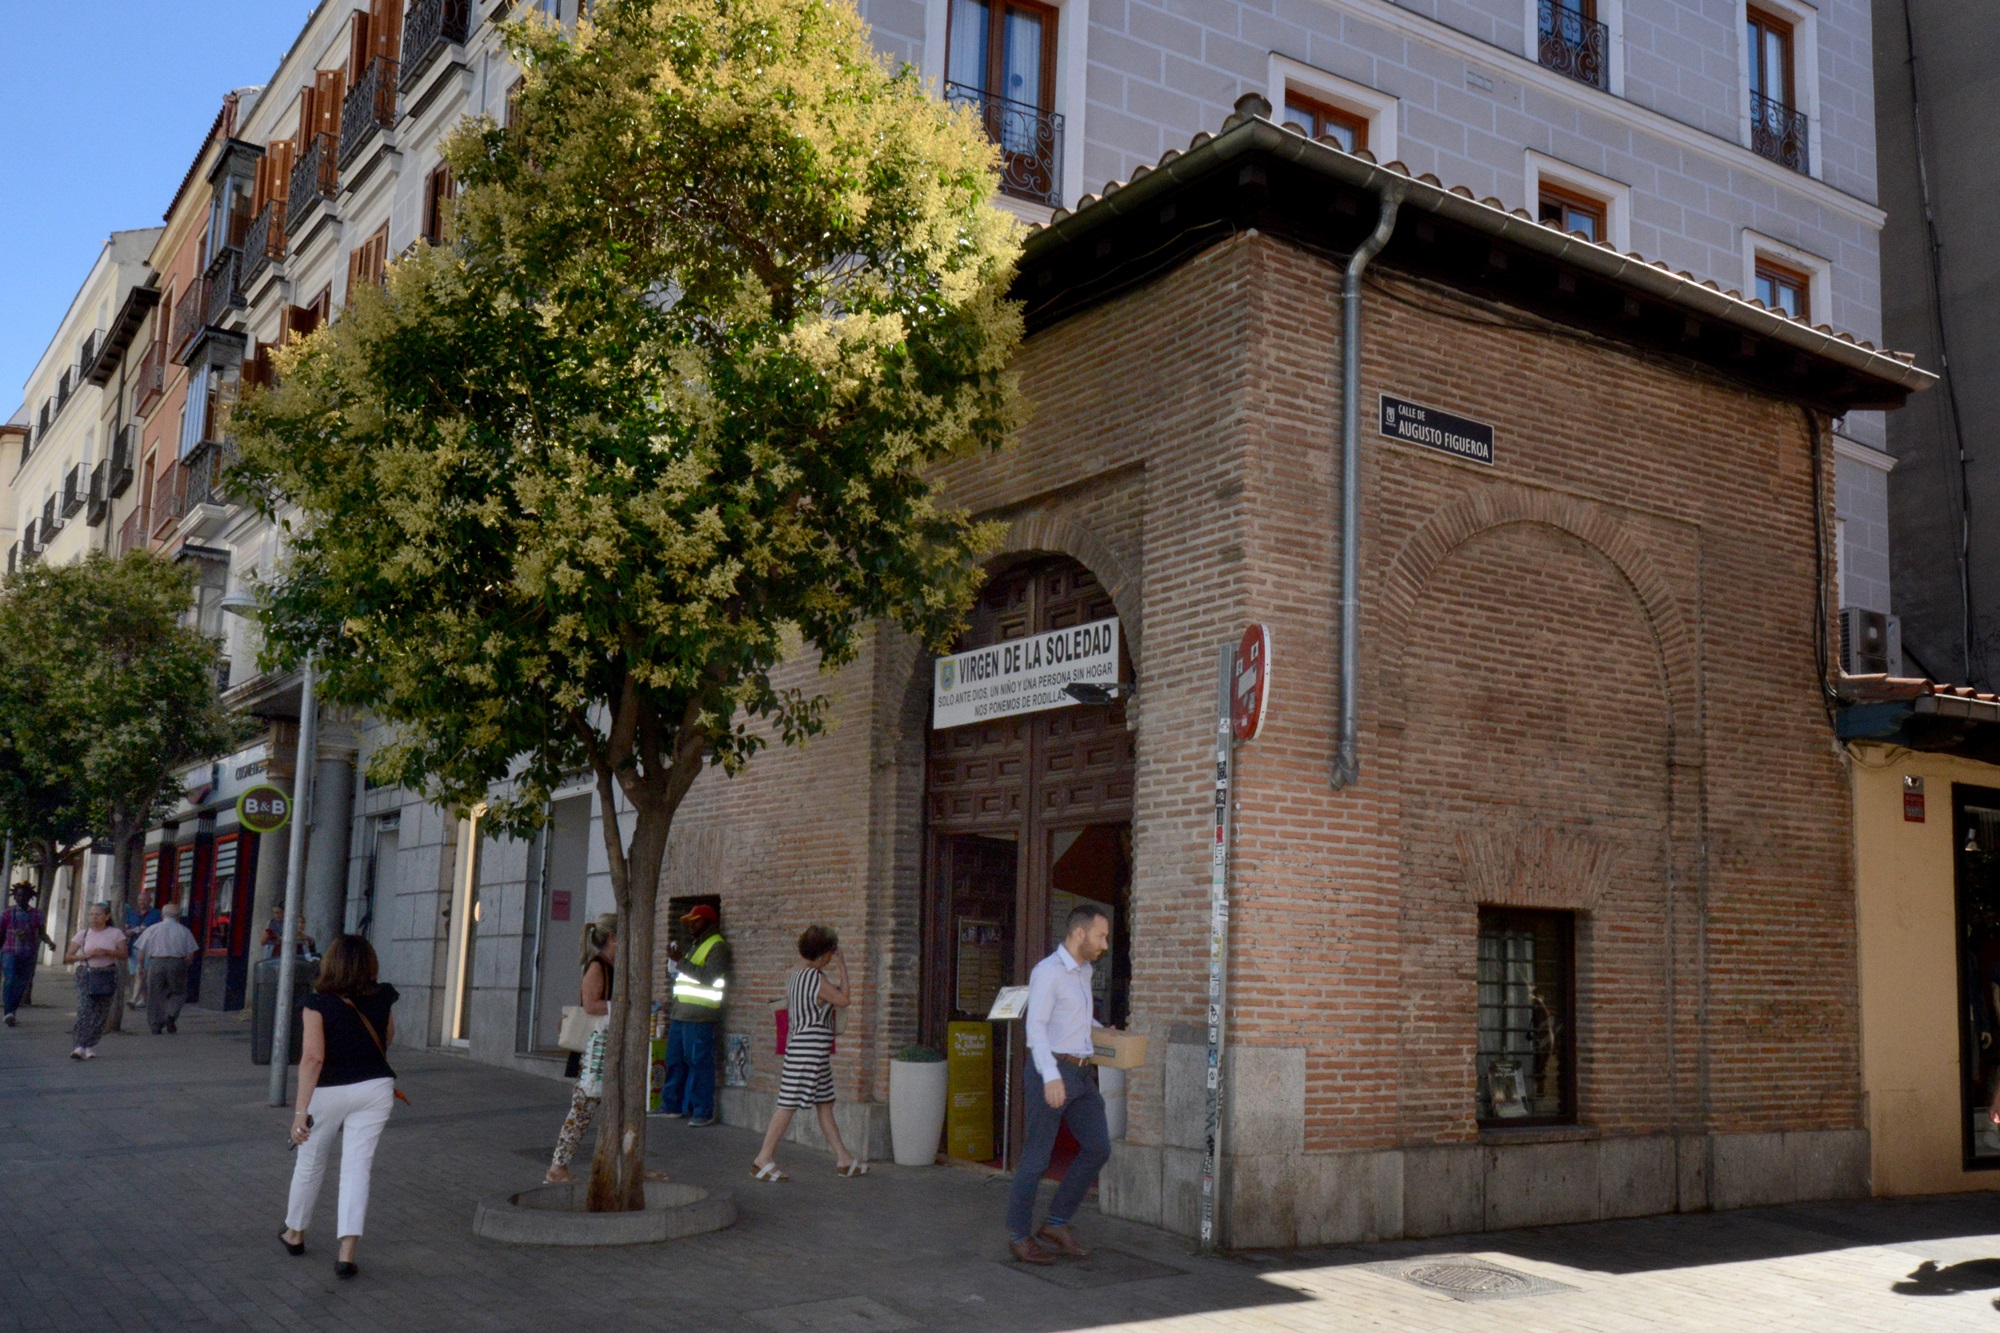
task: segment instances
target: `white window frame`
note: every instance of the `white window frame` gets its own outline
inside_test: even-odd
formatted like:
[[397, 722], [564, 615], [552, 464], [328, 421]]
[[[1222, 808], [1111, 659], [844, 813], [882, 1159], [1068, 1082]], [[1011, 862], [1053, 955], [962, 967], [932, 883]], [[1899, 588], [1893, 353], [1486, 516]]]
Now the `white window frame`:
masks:
[[[1755, 6], [1793, 24], [1793, 77], [1798, 104], [1793, 109], [1808, 117], [1808, 178], [1823, 179], [1821, 111], [1820, 107], [1816, 8], [1799, 0], [1756, 0]], [[1748, 149], [1753, 143], [1750, 104], [1750, 53], [1746, 39], [1750, 0], [1735, 0], [1735, 43], [1738, 60], [1739, 143]]]
[[[1058, 11], [1056, 65], [1053, 113], [1063, 117], [1061, 206], [1071, 210], [1086, 192], [1084, 169], [1088, 61], [1087, 46], [1091, 22], [1090, 0], [1039, 0]], [[947, 65], [950, 0], [926, 0], [925, 32], [921, 73], [933, 96], [942, 97]], [[1054, 210], [1031, 201], [998, 195], [995, 202], [1034, 222], [1046, 222]]]
[[1269, 97], [1275, 118], [1282, 122], [1286, 95], [1289, 90], [1357, 117], [1367, 123], [1367, 149], [1376, 160], [1383, 163], [1398, 160], [1399, 99], [1273, 51], [1269, 63]]
[[1746, 228], [1743, 233], [1743, 282], [1740, 290], [1746, 299], [1756, 299], [1756, 266], [1760, 256], [1789, 268], [1804, 272], [1808, 277], [1808, 325], [1837, 327], [1831, 317], [1831, 262], [1791, 244]]
[[[1609, 95], [1624, 96], [1625, 76], [1623, 13], [1624, 0], [1597, 0], [1598, 20], [1607, 28], [1607, 77]], [[1523, 52], [1527, 60], [1540, 67], [1539, 50], [1539, 18], [1540, 0], [1524, 0], [1525, 27]]]
[[1531, 217], [1538, 217], [1542, 182], [1546, 182], [1566, 191], [1602, 201], [1605, 207], [1607, 233], [1602, 239], [1622, 254], [1631, 253], [1630, 218], [1630, 186], [1530, 149], [1525, 151], [1525, 169], [1526, 209]]

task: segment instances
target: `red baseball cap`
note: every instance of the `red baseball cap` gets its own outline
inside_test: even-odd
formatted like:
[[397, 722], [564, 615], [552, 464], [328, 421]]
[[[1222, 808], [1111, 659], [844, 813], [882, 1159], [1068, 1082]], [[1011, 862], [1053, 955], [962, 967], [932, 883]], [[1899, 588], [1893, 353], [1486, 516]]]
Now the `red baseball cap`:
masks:
[[685, 923], [693, 923], [697, 922], [713, 925], [720, 919], [716, 910], [713, 906], [706, 904], [697, 904], [680, 919]]

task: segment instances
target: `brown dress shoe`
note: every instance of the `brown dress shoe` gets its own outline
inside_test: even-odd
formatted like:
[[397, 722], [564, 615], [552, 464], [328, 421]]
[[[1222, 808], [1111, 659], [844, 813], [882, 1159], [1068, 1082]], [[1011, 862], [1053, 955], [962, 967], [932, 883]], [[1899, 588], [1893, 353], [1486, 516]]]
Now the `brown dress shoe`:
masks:
[[1078, 1258], [1087, 1258], [1092, 1251], [1077, 1239], [1071, 1227], [1066, 1225], [1059, 1227], [1044, 1227], [1036, 1235], [1035, 1239], [1069, 1257]]
[[1011, 1241], [1009, 1245], [1010, 1253], [1017, 1262], [1036, 1265], [1049, 1265], [1055, 1262], [1054, 1256], [1045, 1251], [1032, 1239], [1017, 1241]]

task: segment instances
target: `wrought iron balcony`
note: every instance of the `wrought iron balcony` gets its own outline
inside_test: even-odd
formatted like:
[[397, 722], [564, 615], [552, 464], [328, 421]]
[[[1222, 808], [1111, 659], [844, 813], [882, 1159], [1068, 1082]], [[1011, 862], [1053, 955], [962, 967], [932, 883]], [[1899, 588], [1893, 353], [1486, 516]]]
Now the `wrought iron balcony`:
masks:
[[154, 340], [139, 364], [134, 391], [134, 414], [145, 417], [163, 394], [167, 361], [168, 341], [155, 334]]
[[1539, 64], [1589, 85], [1608, 91], [1609, 43], [1607, 26], [1559, 0], [1539, 0]]
[[1756, 153], [1802, 174], [1809, 174], [1809, 120], [1805, 114], [1753, 91], [1750, 96], [1753, 149]]
[[400, 81], [405, 89], [426, 71], [449, 45], [465, 41], [469, 32], [471, 0], [414, 0], [405, 16], [403, 44], [404, 61], [401, 68]]
[[98, 352], [103, 346], [104, 336], [102, 330], [95, 330], [86, 336], [79, 351], [78, 365], [79, 379], [83, 378], [95, 360]]
[[91, 471], [86, 506], [86, 521], [89, 526], [95, 527], [104, 521], [108, 513], [107, 487], [110, 469], [110, 459], [101, 459]]
[[55, 409], [58, 414], [67, 403], [72, 393], [76, 376], [74, 369], [65, 369], [59, 377], [55, 405]]
[[241, 267], [243, 287], [247, 289], [270, 263], [283, 261], [286, 251], [285, 214], [286, 206], [283, 200], [271, 200], [251, 223], [245, 238]]
[[40, 538], [42, 546], [46, 547], [54, 535], [60, 531], [63, 524], [58, 509], [58, 496], [51, 495], [44, 503], [41, 519]]
[[383, 57], [375, 57], [347, 92], [343, 103], [339, 139], [338, 168], [345, 169], [379, 130], [393, 128], [396, 118], [397, 62]]
[[964, 85], [946, 82], [945, 95], [947, 102], [971, 106], [978, 112], [988, 135], [1002, 150], [1001, 189], [1009, 195], [1050, 206], [1060, 206], [1064, 120], [1062, 115]]
[[241, 252], [231, 246], [220, 250], [211, 261], [204, 275], [204, 282], [209, 295], [204, 314], [205, 324], [215, 328], [230, 309], [243, 307], [246, 303], [238, 285], [238, 278]]
[[158, 499], [160, 508], [155, 517], [155, 532], [180, 525], [206, 507], [224, 508], [233, 503], [228, 493], [227, 473], [235, 458], [234, 448], [222, 441], [208, 440], [196, 447], [171, 474]]
[[121, 556], [147, 545], [152, 526], [150, 510], [141, 505], [131, 511], [121, 523], [116, 540], [116, 553]]
[[65, 471], [60, 499], [60, 511], [62, 519], [66, 520], [74, 516], [86, 503], [88, 491], [88, 474], [84, 465], [76, 464]]
[[198, 335], [206, 325], [206, 315], [209, 302], [207, 278], [196, 278], [176, 301], [172, 326], [171, 343], [175, 360], [181, 360]]
[[21, 543], [17, 541], [9, 546], [7, 555], [6, 572], [9, 576], [15, 574], [21, 566], [20, 556], [21, 550]]
[[130, 486], [134, 478], [133, 460], [138, 430], [130, 424], [120, 428], [115, 437], [110, 458], [106, 489], [107, 499], [116, 499], [122, 496]]
[[292, 233], [296, 234], [300, 224], [321, 201], [330, 201], [337, 196], [339, 187], [336, 136], [318, 133], [301, 150], [293, 167], [289, 184], [288, 204]]

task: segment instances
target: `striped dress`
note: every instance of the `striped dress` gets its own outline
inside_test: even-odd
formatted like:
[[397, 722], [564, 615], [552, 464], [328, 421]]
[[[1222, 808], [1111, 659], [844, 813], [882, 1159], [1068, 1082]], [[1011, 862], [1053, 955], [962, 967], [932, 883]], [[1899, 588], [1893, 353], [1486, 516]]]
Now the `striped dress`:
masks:
[[833, 1008], [819, 999], [822, 974], [817, 968], [806, 967], [794, 972], [788, 979], [789, 1012], [787, 1046], [777, 1101], [778, 1108], [801, 1110], [835, 1102], [831, 1065], [834, 1042]]

